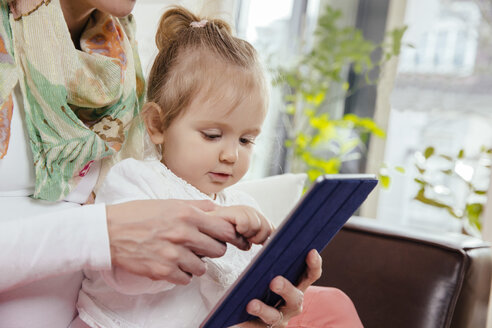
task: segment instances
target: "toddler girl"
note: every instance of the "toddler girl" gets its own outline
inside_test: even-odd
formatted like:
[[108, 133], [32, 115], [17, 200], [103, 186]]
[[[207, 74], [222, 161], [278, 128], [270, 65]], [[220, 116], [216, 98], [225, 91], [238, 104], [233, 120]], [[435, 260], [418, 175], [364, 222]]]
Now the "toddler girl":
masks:
[[[254, 199], [240, 192], [223, 190], [239, 181], [248, 170], [254, 142], [260, 132], [267, 110], [267, 87], [254, 49], [248, 42], [232, 37], [229, 26], [221, 20], [202, 21], [181, 7], [166, 12], [161, 19], [156, 38], [159, 51], [149, 76], [148, 102], [144, 105], [142, 115], [151, 141], [162, 149], [162, 159], [141, 161], [128, 159], [115, 165], [98, 191], [96, 201], [111, 204], [140, 199], [207, 199], [225, 207], [218, 207], [215, 212], [233, 221], [238, 234], [243, 236], [247, 245], [263, 243], [271, 233], [272, 227], [259, 211]], [[109, 272], [87, 271], [78, 302], [79, 316], [87, 324], [92, 327], [197, 327], [254, 256], [259, 246], [254, 245], [249, 251], [240, 250], [229, 244], [225, 256], [215, 259], [203, 258], [208, 268], [201, 277], [177, 276], [167, 281], [154, 281], [116, 268]], [[171, 231], [169, 238], [178, 240], [186, 231]], [[167, 252], [163, 256], [179, 259], [180, 255]]]

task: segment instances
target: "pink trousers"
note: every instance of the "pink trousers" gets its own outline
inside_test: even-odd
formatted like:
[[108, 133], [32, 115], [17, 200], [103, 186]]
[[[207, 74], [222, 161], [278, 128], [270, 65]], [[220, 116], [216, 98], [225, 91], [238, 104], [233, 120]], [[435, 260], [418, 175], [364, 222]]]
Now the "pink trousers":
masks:
[[[303, 310], [301, 314], [290, 319], [286, 328], [362, 328], [363, 326], [352, 302], [348, 296], [339, 289], [326, 287], [311, 286], [306, 291], [304, 295]], [[78, 316], [71, 325], [70, 328], [89, 328]]]
[[286, 328], [362, 328], [363, 326], [360, 320], [354, 305], [348, 296], [340, 290], [335, 288], [312, 286], [305, 291], [304, 297], [303, 310], [301, 314], [290, 319]]

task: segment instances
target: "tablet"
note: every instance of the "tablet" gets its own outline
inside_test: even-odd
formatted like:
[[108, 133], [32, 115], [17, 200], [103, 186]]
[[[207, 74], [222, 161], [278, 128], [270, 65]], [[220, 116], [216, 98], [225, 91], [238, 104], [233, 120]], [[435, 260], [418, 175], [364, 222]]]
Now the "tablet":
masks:
[[233, 285], [229, 289], [202, 323], [200, 327], [205, 328], [215, 328], [226, 327], [257, 318], [248, 314], [245, 310], [250, 300], [257, 298], [269, 305], [275, 306], [283, 299], [268, 288], [272, 279], [280, 274], [295, 284], [306, 268], [305, 259], [310, 250], [315, 249], [320, 253], [362, 203], [377, 184], [377, 178], [373, 175], [336, 174], [323, 176], [317, 179], [308, 191], [259, 252]]

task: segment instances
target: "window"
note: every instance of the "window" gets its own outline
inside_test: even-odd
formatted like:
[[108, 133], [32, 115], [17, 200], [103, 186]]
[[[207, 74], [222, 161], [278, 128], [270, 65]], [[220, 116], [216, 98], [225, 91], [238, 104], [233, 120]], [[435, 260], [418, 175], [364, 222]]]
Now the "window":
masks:
[[[478, 43], [478, 37], [481, 18], [479, 9], [475, 3], [470, 1], [440, 1], [436, 0], [407, 11], [407, 19], [409, 23], [409, 28], [407, 41], [416, 48], [405, 48], [400, 59], [400, 73], [407, 73], [459, 75], [468, 75], [473, 74]], [[418, 0], [408, 1], [408, 7], [416, 6]], [[425, 17], [434, 23], [425, 22], [422, 15], [431, 15], [433, 18]], [[424, 25], [424, 29], [417, 27], [410, 24], [420, 25]], [[424, 10], [430, 11], [424, 14]]]
[[[267, 2], [258, 0], [241, 1], [238, 14], [237, 25], [238, 36], [247, 40], [257, 49], [266, 71], [270, 68], [277, 66], [279, 62], [283, 62], [289, 59], [291, 41], [293, 32], [290, 26], [294, 8], [294, 0], [272, 0]], [[262, 133], [257, 141], [251, 167], [246, 178], [257, 178], [269, 175], [275, 168], [276, 157], [280, 156], [279, 149], [282, 149], [282, 137], [277, 134], [279, 114], [279, 108], [282, 104], [281, 96], [277, 90], [271, 89], [270, 105], [267, 117], [264, 124]]]
[[[378, 216], [381, 220], [404, 223], [415, 226], [455, 231], [461, 231], [462, 225], [447, 210], [419, 202], [415, 200], [421, 185], [414, 180], [422, 176], [417, 167], [426, 167], [424, 178], [435, 186], [426, 190], [426, 197], [448, 205], [459, 217], [463, 212], [466, 202], [484, 203], [486, 196], [469, 191], [470, 185], [481, 191], [488, 189], [490, 159], [481, 151], [482, 147], [490, 148], [492, 139], [492, 117], [490, 87], [492, 80], [487, 69], [492, 51], [487, 36], [491, 31], [491, 27], [482, 17], [476, 2], [459, 0], [408, 0], [406, 14], [407, 32], [403, 41], [414, 46], [402, 48], [398, 71], [391, 99], [391, 109], [384, 161], [388, 164], [405, 166], [405, 174], [394, 173], [390, 190], [380, 192], [378, 211]], [[432, 146], [436, 153], [429, 160], [425, 160], [425, 150]], [[463, 149], [463, 157], [458, 156]]]

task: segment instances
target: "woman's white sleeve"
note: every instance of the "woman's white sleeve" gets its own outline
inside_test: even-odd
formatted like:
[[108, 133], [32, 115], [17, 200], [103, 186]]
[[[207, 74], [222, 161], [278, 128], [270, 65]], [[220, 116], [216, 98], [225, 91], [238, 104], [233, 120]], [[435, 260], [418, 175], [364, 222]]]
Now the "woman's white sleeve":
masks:
[[106, 210], [104, 204], [79, 206], [16, 220], [0, 221], [0, 264], [1, 268], [0, 281], [0, 292], [7, 290], [41, 279], [83, 269], [106, 270], [111, 269], [111, 260], [106, 218]]

